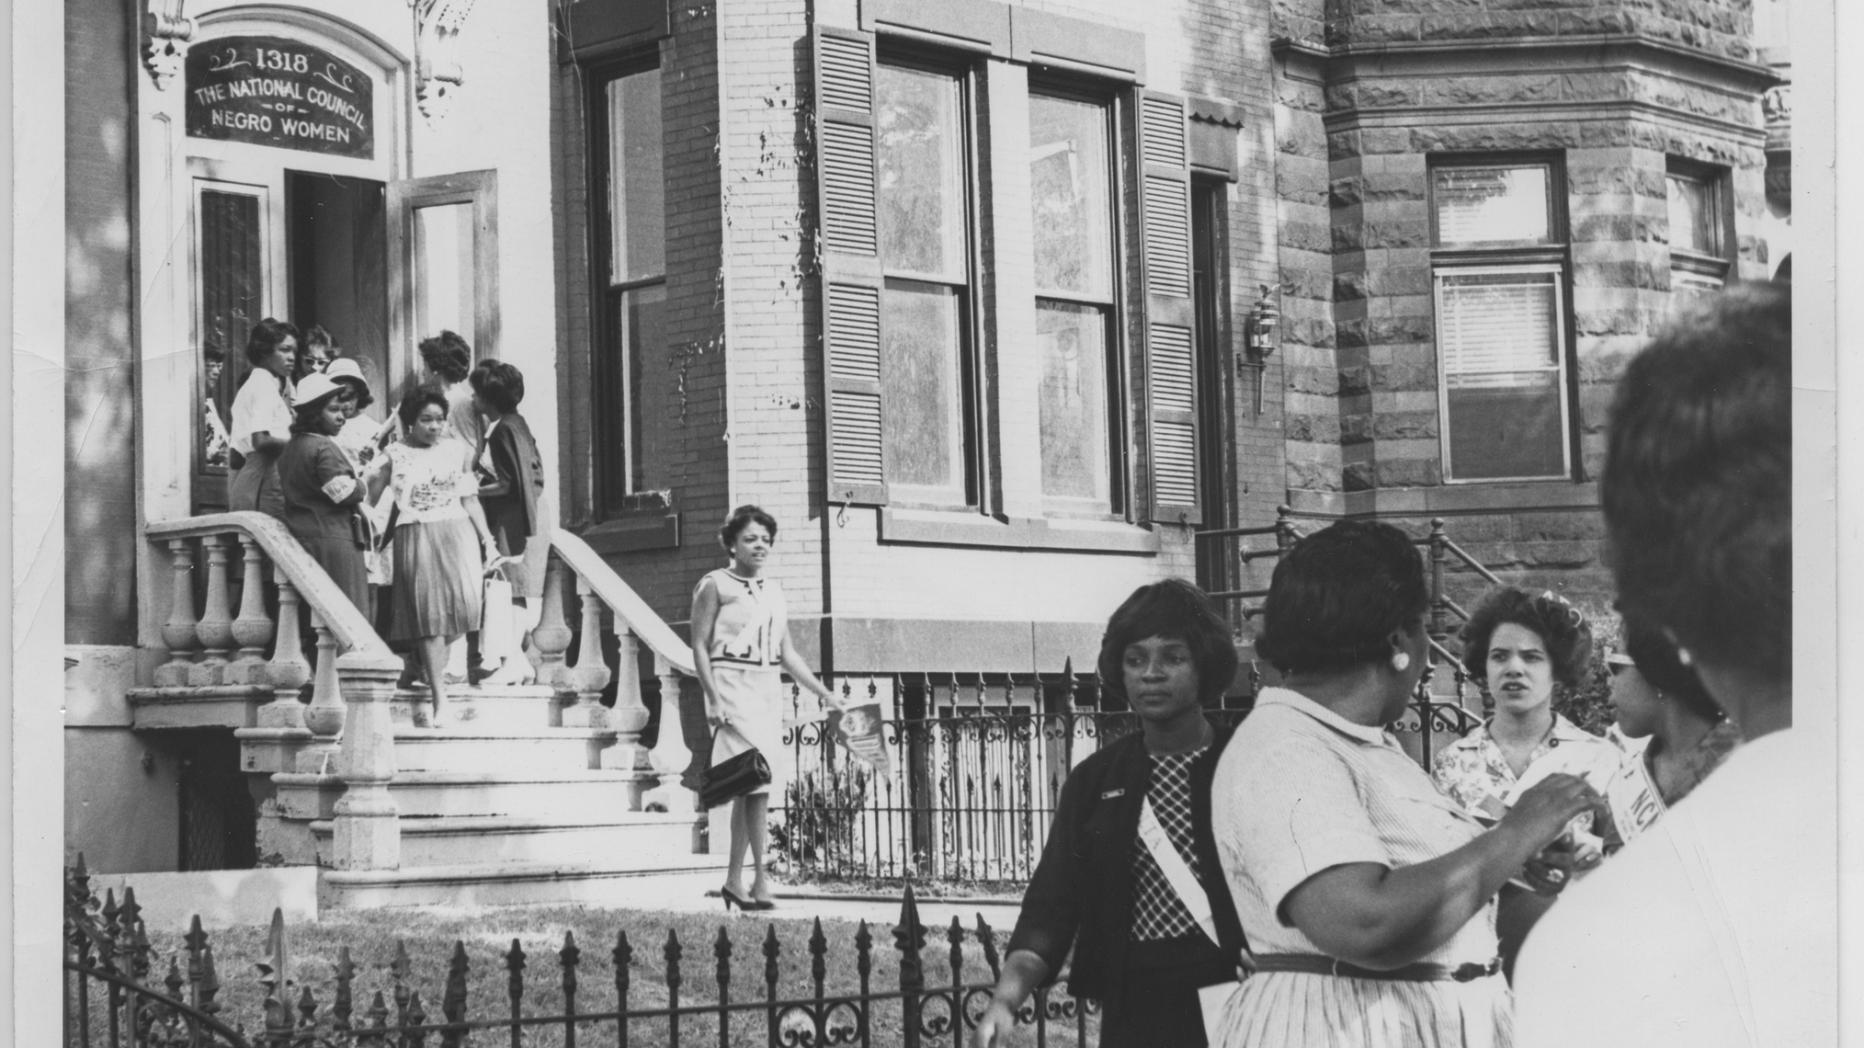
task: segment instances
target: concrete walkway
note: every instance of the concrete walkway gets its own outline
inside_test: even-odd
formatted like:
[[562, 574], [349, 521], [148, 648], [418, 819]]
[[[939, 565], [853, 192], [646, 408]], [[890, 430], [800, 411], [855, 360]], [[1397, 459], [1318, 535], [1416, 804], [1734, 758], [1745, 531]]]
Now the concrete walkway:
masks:
[[[899, 921], [901, 903], [899, 894], [850, 895], [800, 887], [788, 887], [777, 880], [774, 888], [778, 909], [741, 915], [747, 918], [797, 920], [817, 917], [850, 920], [866, 919], [872, 928], [891, 927]], [[724, 903], [717, 893], [723, 878], [720, 872], [646, 875], [628, 880], [625, 900], [617, 903], [627, 908], [725, 915]], [[966, 929], [974, 928], [978, 914], [995, 930], [1006, 937], [1016, 920], [1021, 898], [981, 897], [945, 900], [919, 898], [916, 892], [921, 922], [930, 927], [947, 927], [955, 914]]]

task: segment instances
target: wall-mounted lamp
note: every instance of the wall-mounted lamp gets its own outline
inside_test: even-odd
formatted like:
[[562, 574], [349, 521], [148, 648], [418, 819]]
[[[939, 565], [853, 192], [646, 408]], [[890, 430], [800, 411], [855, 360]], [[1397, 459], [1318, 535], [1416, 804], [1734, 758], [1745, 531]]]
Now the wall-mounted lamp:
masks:
[[1245, 359], [1239, 365], [1255, 369], [1254, 411], [1259, 416], [1262, 409], [1262, 387], [1268, 357], [1273, 354], [1277, 346], [1276, 330], [1281, 317], [1272, 300], [1273, 289], [1267, 285], [1261, 285], [1262, 296], [1248, 314], [1245, 327]]

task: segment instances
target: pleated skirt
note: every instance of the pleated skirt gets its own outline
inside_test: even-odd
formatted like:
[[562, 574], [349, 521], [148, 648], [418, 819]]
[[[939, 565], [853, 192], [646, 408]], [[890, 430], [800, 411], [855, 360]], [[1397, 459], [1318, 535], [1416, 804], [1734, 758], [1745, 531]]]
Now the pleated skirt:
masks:
[[1219, 1048], [1509, 1048], [1512, 1044], [1512, 998], [1504, 978], [1498, 975], [1463, 983], [1373, 980], [1294, 972], [1267, 972], [1246, 978], [1225, 1007]]
[[394, 534], [390, 640], [410, 640], [425, 637], [450, 638], [479, 629], [482, 614], [483, 568], [476, 535], [469, 519], [461, 517], [444, 520], [409, 523], [397, 527]]

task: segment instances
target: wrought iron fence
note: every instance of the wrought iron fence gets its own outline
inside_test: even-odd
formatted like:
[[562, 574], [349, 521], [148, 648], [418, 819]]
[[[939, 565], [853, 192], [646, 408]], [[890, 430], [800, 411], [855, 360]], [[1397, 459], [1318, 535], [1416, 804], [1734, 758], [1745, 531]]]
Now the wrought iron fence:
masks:
[[[1032, 875], [1051, 824], [1063, 782], [1073, 767], [1098, 748], [1137, 729], [1136, 717], [1129, 710], [1105, 708], [1095, 676], [1074, 674], [1071, 664], [1056, 676], [900, 675], [889, 679], [895, 715], [880, 723], [886, 770], [878, 771], [843, 748], [826, 722], [801, 723], [785, 733], [792, 772], [773, 831], [777, 849], [800, 871], [819, 878], [1024, 882]], [[1248, 691], [1212, 716], [1233, 725], [1247, 709], [1259, 681], [1251, 671]], [[880, 689], [870, 680], [868, 695]]]
[[[892, 880], [1020, 884], [1032, 876], [1051, 826], [1062, 785], [1071, 769], [1100, 747], [1138, 729], [1131, 710], [1104, 708], [1096, 676], [1074, 674], [1070, 665], [1060, 675], [1028, 677], [948, 674], [891, 677], [888, 682], [896, 715], [881, 721], [880, 736], [886, 756], [884, 772], [847, 752], [826, 720], [800, 722], [784, 733], [791, 772], [772, 826], [773, 845], [798, 873], [827, 881]], [[1447, 689], [1434, 691], [1431, 667], [1404, 716], [1391, 726], [1428, 770], [1439, 739], [1464, 734], [1482, 720], [1464, 704], [1470, 691], [1467, 676], [1446, 650], [1437, 655], [1451, 666]], [[1234, 727], [1247, 714], [1263, 681], [1254, 664], [1244, 666], [1243, 689], [1209, 714], [1220, 725]], [[881, 687], [871, 680], [864, 687], [870, 699]]]
[[[438, 984], [416, 972], [403, 943], [386, 966], [361, 966], [341, 947], [332, 980], [319, 988], [291, 979], [283, 918], [275, 912], [268, 955], [256, 967], [265, 998], [253, 1015], [228, 1015], [211, 943], [197, 920], [177, 951], [164, 951], [151, 943], [130, 888], [120, 906], [111, 892], [102, 903], [91, 893], [81, 857], [66, 880], [65, 1041], [67, 1048], [136, 1046], [242, 1048], [457, 1048], [466, 1044], [575, 1048], [576, 1044], [767, 1046], [963, 1045], [987, 1005], [1001, 966], [996, 932], [980, 917], [969, 932], [956, 919], [943, 930], [924, 927], [910, 887], [903, 895], [889, 950], [862, 921], [847, 945], [831, 945], [818, 919], [806, 943], [807, 989], [799, 996], [782, 992], [793, 947], [768, 923], [760, 941], [736, 942], [725, 925], [708, 944], [696, 944], [697, 972], [687, 961], [688, 948], [671, 930], [660, 947], [638, 949], [625, 928], [615, 934], [609, 985], [583, 987], [584, 952], [569, 931], [549, 973], [514, 940], [510, 951], [475, 960], [458, 940]], [[1098, 1005], [1068, 996], [1059, 986], [1040, 989], [1016, 1016], [1038, 1045], [1086, 1046], [1098, 1031]], [[504, 974], [502, 999], [474, 1000], [470, 971], [487, 963]], [[853, 985], [833, 985], [827, 976], [833, 954], [853, 948]], [[634, 985], [636, 970], [661, 966], [652, 993]], [[885, 985], [875, 961], [897, 953], [896, 977]], [[734, 969], [734, 960], [748, 953], [748, 979]], [[527, 1007], [527, 998], [558, 1006], [543, 1012]], [[687, 977], [711, 990], [688, 995]], [[166, 952], [167, 976], [150, 981]]]

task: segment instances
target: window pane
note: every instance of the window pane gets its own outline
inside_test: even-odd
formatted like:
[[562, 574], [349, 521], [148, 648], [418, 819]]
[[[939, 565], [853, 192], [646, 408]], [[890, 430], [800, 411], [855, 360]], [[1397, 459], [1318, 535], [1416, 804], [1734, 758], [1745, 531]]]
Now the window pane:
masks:
[[1433, 173], [1433, 198], [1437, 219], [1437, 238], [1439, 245], [1476, 244], [1488, 242], [1550, 242], [1548, 169], [1541, 166], [1437, 168]]
[[1031, 184], [1034, 233], [1035, 280], [1038, 291], [1072, 293], [1090, 297], [1110, 298], [1112, 289], [1111, 186], [1107, 110], [1103, 105], [1036, 96], [1030, 99]]
[[1560, 298], [1557, 272], [1528, 271], [1439, 275], [1439, 343], [1445, 377], [1450, 478], [1460, 480], [1558, 476], [1565, 472], [1565, 437], [1562, 419]]
[[665, 286], [657, 284], [616, 292], [616, 325], [623, 353], [622, 382], [626, 398], [610, 398], [607, 403], [624, 405], [628, 492], [668, 487], [669, 450], [667, 443], [677, 422], [678, 398], [671, 389], [657, 388], [657, 384], [670, 381], [664, 371], [652, 367], [664, 352]]
[[1039, 423], [1042, 463], [1042, 489], [1045, 496], [1093, 500], [1097, 509], [1110, 509], [1110, 467], [1108, 459], [1107, 340], [1107, 312], [1099, 307], [1043, 301], [1038, 303], [1037, 325], [1041, 362]]
[[883, 434], [888, 481], [899, 495], [962, 503], [965, 499], [964, 481], [962, 399], [959, 355], [961, 312], [958, 294], [954, 289], [926, 286], [899, 286], [890, 282], [883, 296], [882, 359]]
[[1481, 274], [1440, 274], [1441, 306], [1439, 344], [1448, 374], [1558, 367], [1557, 274], [1549, 272]]
[[1565, 472], [1559, 372], [1540, 371], [1451, 377], [1447, 394], [1449, 418], [1450, 472], [1458, 480], [1561, 476]]
[[476, 302], [474, 278], [475, 244], [472, 204], [458, 203], [417, 208], [413, 213], [415, 230], [416, 334], [421, 338], [449, 329], [472, 341], [475, 337]]
[[663, 151], [659, 70], [653, 69], [611, 81], [607, 86], [609, 144], [609, 210], [611, 226], [611, 284], [621, 284], [664, 275], [664, 202]]
[[1670, 174], [1667, 178], [1668, 192], [1668, 212], [1672, 247], [1710, 255], [1721, 255], [1711, 183], [1702, 180]]
[[224, 470], [228, 464], [228, 438], [226, 432], [233, 390], [248, 370], [243, 351], [252, 324], [266, 313], [263, 304], [263, 258], [261, 252], [259, 198], [249, 194], [202, 190], [199, 203], [201, 287], [202, 446], [204, 466], [210, 471]]
[[878, 70], [877, 98], [879, 226], [882, 264], [888, 272], [939, 276], [955, 283], [965, 281], [963, 151], [959, 80], [953, 76], [882, 66]]

